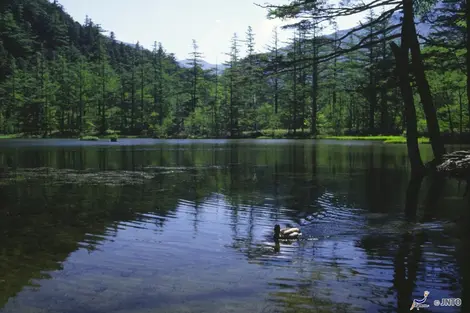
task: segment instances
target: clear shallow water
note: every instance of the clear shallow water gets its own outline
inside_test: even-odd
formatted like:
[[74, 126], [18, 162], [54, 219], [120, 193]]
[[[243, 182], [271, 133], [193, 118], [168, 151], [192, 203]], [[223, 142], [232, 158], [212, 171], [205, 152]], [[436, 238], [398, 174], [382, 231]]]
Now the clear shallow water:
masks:
[[[404, 220], [405, 194], [409, 175], [405, 146], [364, 142], [268, 140], [264, 141], [184, 140], [163, 141], [133, 139], [116, 143], [67, 140], [0, 140], [0, 199], [0, 312], [343, 312], [404, 312], [409, 310], [413, 298], [422, 298], [424, 290], [429, 290], [429, 312], [467, 312], [469, 272], [468, 201], [462, 198], [463, 187], [452, 181], [446, 184], [441, 198], [428, 207], [424, 198], [430, 184], [424, 183], [417, 225]], [[301, 225], [305, 237], [301, 241], [276, 245], [271, 238], [274, 223]], [[458, 296], [464, 301], [461, 308], [433, 307], [432, 300]], [[429, 159], [429, 147], [424, 146], [423, 154]]]

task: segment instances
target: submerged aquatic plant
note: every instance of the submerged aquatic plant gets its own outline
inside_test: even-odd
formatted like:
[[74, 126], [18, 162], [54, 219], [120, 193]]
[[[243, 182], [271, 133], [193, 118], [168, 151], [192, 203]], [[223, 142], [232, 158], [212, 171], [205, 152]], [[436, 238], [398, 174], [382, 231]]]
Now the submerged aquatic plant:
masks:
[[14, 184], [20, 181], [40, 179], [47, 179], [50, 183], [62, 185], [63, 184], [95, 184], [115, 186], [122, 185], [142, 184], [147, 180], [154, 178], [156, 174], [138, 171], [123, 171], [121, 170], [107, 171], [87, 170], [81, 171], [70, 169], [59, 169], [43, 167], [39, 168], [22, 168], [14, 171], [10, 171], [3, 181], [3, 184], [6, 185], [10, 183]]

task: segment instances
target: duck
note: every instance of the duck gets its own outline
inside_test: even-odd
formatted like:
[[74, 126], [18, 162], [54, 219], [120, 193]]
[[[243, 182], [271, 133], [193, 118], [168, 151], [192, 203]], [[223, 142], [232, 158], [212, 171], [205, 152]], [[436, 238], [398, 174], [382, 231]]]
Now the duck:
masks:
[[283, 228], [282, 230], [279, 224], [276, 224], [274, 227], [274, 238], [277, 239], [297, 239], [300, 235], [301, 237], [301, 232], [299, 228]]

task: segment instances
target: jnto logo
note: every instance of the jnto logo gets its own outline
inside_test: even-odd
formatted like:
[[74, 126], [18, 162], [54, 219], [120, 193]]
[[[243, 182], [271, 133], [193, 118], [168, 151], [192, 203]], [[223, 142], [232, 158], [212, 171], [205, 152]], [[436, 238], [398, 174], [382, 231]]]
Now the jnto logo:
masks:
[[419, 311], [420, 308], [426, 308], [430, 306], [426, 304], [425, 303], [430, 293], [429, 291], [424, 291], [424, 297], [421, 299], [414, 299], [410, 309], [410, 311], [416, 308]]

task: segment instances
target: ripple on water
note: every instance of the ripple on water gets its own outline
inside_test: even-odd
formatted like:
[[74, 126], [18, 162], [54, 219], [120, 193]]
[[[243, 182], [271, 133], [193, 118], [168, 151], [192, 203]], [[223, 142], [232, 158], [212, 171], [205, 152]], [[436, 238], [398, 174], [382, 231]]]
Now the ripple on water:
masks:
[[[452, 244], [430, 245], [424, 237], [424, 242], [403, 238], [400, 226], [386, 229], [378, 218], [364, 215], [363, 211], [337, 204], [333, 194], [325, 192], [314, 205], [315, 212], [308, 212], [312, 218], [302, 225], [305, 240], [280, 243], [278, 247], [272, 240], [272, 228], [275, 223], [293, 223], [294, 209], [269, 205], [232, 204], [228, 197], [214, 193], [196, 202], [185, 199], [178, 200], [174, 211], [161, 215], [154, 213], [136, 213], [128, 220], [116, 222], [102, 233], [87, 233], [80, 242], [84, 248], [72, 253], [63, 264], [63, 269], [50, 272], [51, 279], [41, 279], [39, 292], [23, 291], [4, 308], [3, 312], [15, 312], [19, 308], [36, 312], [150, 312], [268, 312], [395, 312], [397, 297], [393, 286], [405, 282], [397, 277], [397, 266], [405, 267], [414, 259], [398, 259], [402, 255], [421, 255], [424, 260], [418, 260], [417, 274], [420, 281], [416, 292], [429, 288], [432, 294], [447, 294], [456, 274], [452, 269]], [[429, 225], [420, 227], [432, 235], [442, 229], [438, 225]], [[366, 224], [374, 219], [374, 227]]]

